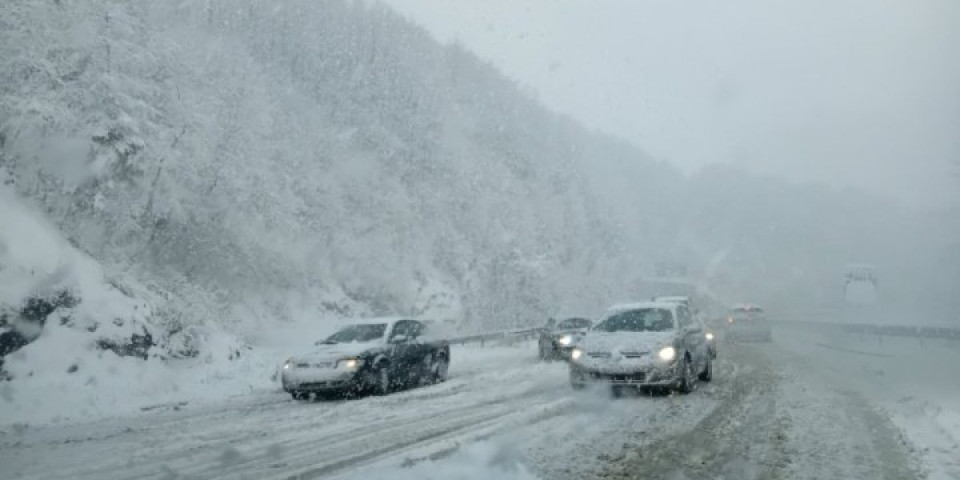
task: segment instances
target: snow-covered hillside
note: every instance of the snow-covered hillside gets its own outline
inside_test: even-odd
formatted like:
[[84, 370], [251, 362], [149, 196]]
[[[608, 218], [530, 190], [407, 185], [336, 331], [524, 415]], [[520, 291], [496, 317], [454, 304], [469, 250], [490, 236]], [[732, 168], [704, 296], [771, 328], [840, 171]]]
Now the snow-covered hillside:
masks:
[[6, 307], [5, 318], [12, 325], [0, 347], [7, 347], [14, 332], [29, 343], [0, 358], [2, 369], [11, 380], [0, 385], [0, 424], [90, 418], [134, 412], [151, 405], [182, 400], [244, 393], [253, 388], [269, 388], [279, 352], [261, 348], [254, 350], [211, 324], [203, 328], [168, 325], [158, 313], [167, 303], [160, 292], [118, 271], [107, 272], [91, 257], [72, 246], [38, 212], [26, 206], [5, 187], [0, 189], [0, 285], [0, 303]]
[[[877, 262], [885, 273], [883, 289], [906, 301], [960, 311], [951, 289], [958, 284], [955, 232], [934, 218], [876, 197], [784, 182], [720, 167], [687, 177], [630, 145], [596, 134], [546, 110], [495, 69], [457, 45], [443, 45], [381, 4], [346, 0], [209, 0], [205, 1], [23, 0], [0, 3], [0, 182], [5, 186], [0, 311], [12, 323], [32, 299], [68, 292], [76, 297], [53, 312], [39, 341], [14, 354], [25, 358], [56, 350], [63, 353], [50, 368], [60, 376], [76, 364], [115, 360], [83, 355], [118, 318], [113, 343], [131, 346], [137, 359], [151, 342], [167, 358], [229, 358], [244, 345], [290, 348], [298, 333], [324, 331], [338, 318], [387, 313], [461, 319], [465, 330], [535, 325], [557, 312], [590, 313], [616, 301], [635, 299], [634, 285], [661, 261], [681, 262], [727, 297], [783, 303], [842, 301], [841, 266], [855, 258]], [[24, 383], [32, 370], [18, 370], [13, 356], [6, 367]]]
[[380, 6], [365, 7], [363, 2], [190, 2], [28, 2], [4, 3], [0, 111], [0, 161], [18, 192], [36, 202], [68, 237], [102, 261], [121, 265], [135, 276], [148, 276], [179, 295], [193, 294], [201, 304], [234, 307], [215, 319], [224, 324], [239, 322], [251, 308], [271, 322], [297, 316], [300, 305], [314, 316], [322, 311], [351, 315], [379, 312], [433, 313], [491, 324], [525, 323], [542, 315], [552, 301], [573, 292], [600, 292], [616, 278], [614, 223], [596, 207], [581, 178], [578, 152], [591, 140], [575, 126], [543, 110], [493, 70], [457, 47], [441, 47], [420, 30]]

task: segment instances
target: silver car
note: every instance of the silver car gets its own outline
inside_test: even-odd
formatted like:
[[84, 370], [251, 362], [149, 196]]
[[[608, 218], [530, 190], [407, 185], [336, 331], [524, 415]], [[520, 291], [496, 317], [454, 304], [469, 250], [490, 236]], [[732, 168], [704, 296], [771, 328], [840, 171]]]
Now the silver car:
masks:
[[570, 379], [573, 389], [581, 389], [590, 384], [612, 385], [614, 394], [618, 394], [625, 388], [642, 388], [675, 389], [683, 393], [691, 392], [697, 380], [710, 382], [713, 374], [711, 357], [703, 328], [684, 305], [666, 302], [647, 302], [613, 307], [581, 340], [571, 354]]

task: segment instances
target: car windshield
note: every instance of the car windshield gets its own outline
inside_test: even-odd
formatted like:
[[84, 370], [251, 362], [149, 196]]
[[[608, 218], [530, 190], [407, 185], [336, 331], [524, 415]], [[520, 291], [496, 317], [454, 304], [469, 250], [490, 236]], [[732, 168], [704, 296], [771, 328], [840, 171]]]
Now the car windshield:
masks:
[[645, 309], [636, 309], [619, 312], [608, 317], [598, 324], [594, 330], [605, 332], [660, 332], [669, 331], [675, 329], [674, 325], [672, 312], [670, 310], [658, 308], [649, 308]]
[[592, 323], [590, 320], [582, 318], [570, 318], [562, 321], [557, 325], [557, 329], [576, 329], [589, 328]]
[[382, 338], [386, 330], [387, 324], [359, 324], [346, 327], [327, 338], [323, 343], [327, 344], [346, 343], [361, 343], [374, 341]]
[[686, 305], [690, 303], [690, 300], [686, 297], [660, 297], [655, 299], [655, 301], [676, 304], [681, 304]]

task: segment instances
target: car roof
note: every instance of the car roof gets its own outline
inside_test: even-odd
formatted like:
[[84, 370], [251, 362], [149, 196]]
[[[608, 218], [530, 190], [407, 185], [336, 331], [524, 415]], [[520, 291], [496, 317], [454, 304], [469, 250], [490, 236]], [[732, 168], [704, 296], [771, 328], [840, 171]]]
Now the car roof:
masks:
[[564, 317], [556, 320], [556, 325], [562, 324], [566, 322], [576, 321], [577, 322], [586, 322], [592, 324], [594, 323], [595, 319], [591, 318], [587, 316], [575, 316], [571, 317]]
[[608, 309], [608, 313], [628, 310], [643, 309], [651, 309], [655, 308], [660, 309], [673, 310], [680, 306], [676, 303], [660, 301], [649, 301], [647, 302], [625, 303], [612, 306]]
[[388, 326], [401, 320], [414, 320], [422, 322], [423, 320], [414, 317], [392, 316], [388, 316], [386, 317], [378, 317], [359, 319], [353, 319], [343, 322], [341, 326], [358, 325], [387, 324]]
[[664, 302], [673, 303], [678, 302], [683, 303], [687, 303], [691, 301], [691, 298], [688, 296], [657, 296], [659, 297], [654, 297], [653, 302], [657, 302], [660, 303]]

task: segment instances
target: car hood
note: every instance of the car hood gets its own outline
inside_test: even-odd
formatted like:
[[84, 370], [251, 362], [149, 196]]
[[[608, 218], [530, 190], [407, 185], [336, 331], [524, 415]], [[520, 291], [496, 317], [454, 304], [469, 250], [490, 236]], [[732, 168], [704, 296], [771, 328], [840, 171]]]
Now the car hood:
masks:
[[555, 330], [549, 333], [554, 336], [560, 336], [566, 334], [581, 335], [587, 332], [587, 329], [584, 328], [580, 329], [567, 329]]
[[652, 352], [666, 346], [673, 345], [676, 336], [676, 332], [604, 332], [590, 331], [580, 342], [580, 348], [589, 353], [596, 352]]
[[295, 361], [331, 361], [346, 357], [356, 356], [372, 350], [380, 349], [384, 346], [378, 342], [366, 342], [360, 343], [322, 344], [318, 346], [311, 351], [300, 355], [295, 356], [290, 360]]

